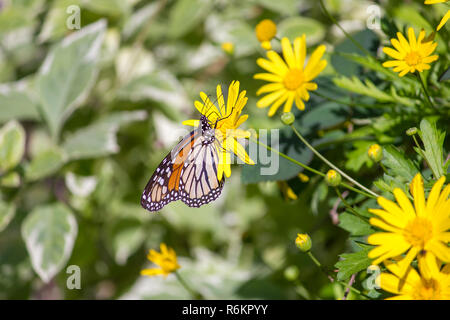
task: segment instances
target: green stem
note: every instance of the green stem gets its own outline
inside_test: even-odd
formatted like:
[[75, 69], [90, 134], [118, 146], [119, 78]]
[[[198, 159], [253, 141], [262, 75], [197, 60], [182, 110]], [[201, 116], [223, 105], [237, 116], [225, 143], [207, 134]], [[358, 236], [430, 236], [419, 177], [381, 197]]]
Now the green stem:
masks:
[[418, 148], [418, 150], [423, 159], [426, 161], [426, 158], [424, 154], [423, 153], [422, 149], [419, 144], [415, 135], [412, 136], [417, 148]]
[[351, 101], [349, 102], [332, 98], [325, 95], [317, 91], [311, 91], [311, 93], [315, 95], [331, 102], [334, 102], [338, 104], [346, 105], [352, 108], [359, 106], [361, 107], [368, 108], [379, 108], [379, 106], [374, 107], [376, 106], [366, 104], [358, 103], [358, 105]]
[[[300, 166], [306, 170], [318, 175], [324, 177], [327, 175], [306, 165], [292, 158], [276, 149], [273, 148], [259, 141], [252, 138], [250, 138], [251, 141], [256, 143], [259, 145], [264, 147], [270, 151], [276, 152], [278, 154], [289, 161]], [[364, 192], [353, 187], [347, 184], [348, 183], [341, 182], [340, 185], [350, 190], [368, 197], [375, 198], [377, 197], [371, 194]]]
[[379, 197], [380, 196], [376, 193], [365, 187], [352, 178], [337, 167], [323, 156], [313, 147], [307, 142], [295, 127], [291, 124], [290, 126], [299, 139], [318, 157], [323, 161], [329, 166], [338, 172], [344, 177], [351, 182], [361, 188], [361, 189], [375, 197]]
[[323, 2], [323, 0], [319, 0], [321, 7], [324, 12], [328, 17], [344, 34], [353, 44], [368, 56], [371, 58], [372, 58], [372, 54], [368, 51], [355, 39], [348, 33], [345, 30], [337, 21], [328, 11], [325, 6]]
[[335, 281], [339, 283], [347, 288], [352, 291], [356, 293], [369, 299], [372, 299], [366, 295], [359, 290], [346, 283], [343, 281], [337, 279], [335, 275], [329, 272], [325, 269], [314, 255], [313, 255], [311, 251], [308, 251], [307, 254], [311, 259], [326, 276], [330, 278], [330, 280]]
[[420, 83], [425, 96], [426, 96], [428, 104], [434, 109], [438, 111], [439, 113], [440, 109], [439, 111], [433, 103], [432, 104], [431, 98], [426, 88], [425, 84], [421, 75], [417, 70], [415, 73], [415, 74], [418, 79]]
[[185, 281], [177, 271], [175, 271], [174, 274], [175, 274], [177, 279], [180, 283], [190, 294], [194, 299], [203, 300], [204, 298], [200, 293], [192, 289]]
[[364, 217], [359, 214], [345, 199], [342, 195], [338, 187], [335, 187], [335, 190], [342, 203], [343, 203], [346, 208], [356, 216], [361, 219], [365, 221], [367, 221], [367, 218]]

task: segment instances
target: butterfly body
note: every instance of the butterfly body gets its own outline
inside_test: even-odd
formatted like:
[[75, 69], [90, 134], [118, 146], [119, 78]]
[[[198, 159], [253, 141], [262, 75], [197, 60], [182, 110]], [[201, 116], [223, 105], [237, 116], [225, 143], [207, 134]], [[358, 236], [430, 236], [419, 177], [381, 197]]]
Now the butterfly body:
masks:
[[145, 188], [141, 198], [141, 206], [150, 211], [158, 211], [168, 203], [173, 201], [180, 200], [191, 207], [199, 207], [218, 198], [222, 190], [224, 183], [223, 177], [219, 182], [217, 175], [218, 155], [216, 143], [218, 143], [214, 132], [206, 117], [202, 115], [199, 126], [189, 134], [185, 136], [165, 158], [161, 162], [150, 179]]

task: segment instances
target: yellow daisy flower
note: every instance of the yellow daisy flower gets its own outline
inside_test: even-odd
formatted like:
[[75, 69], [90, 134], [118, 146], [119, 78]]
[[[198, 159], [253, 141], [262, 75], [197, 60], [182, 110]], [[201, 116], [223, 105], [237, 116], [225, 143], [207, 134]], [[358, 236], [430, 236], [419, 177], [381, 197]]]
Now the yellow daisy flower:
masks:
[[177, 257], [175, 252], [172, 248], [168, 248], [165, 243], [160, 243], [160, 249], [161, 253], [158, 252], [152, 249], [149, 252], [147, 256], [148, 260], [154, 263], [160, 267], [158, 268], [153, 268], [141, 270], [141, 275], [148, 276], [162, 275], [166, 276], [180, 268], [177, 262]]
[[420, 260], [419, 267], [420, 274], [413, 268], [409, 266], [405, 276], [402, 276], [400, 268], [398, 264], [391, 262], [385, 262], [387, 269], [392, 273], [381, 273], [377, 279], [377, 283], [382, 289], [396, 295], [387, 300], [450, 300], [450, 263], [440, 269], [436, 260], [433, 256], [432, 259]]
[[425, 37], [425, 32], [423, 29], [420, 33], [416, 41], [416, 39], [413, 28], [408, 28], [408, 42], [400, 32], [397, 33], [398, 40], [393, 38], [390, 40], [396, 50], [389, 47], [384, 47], [383, 52], [396, 60], [385, 61], [382, 65], [385, 67], [394, 67], [393, 71], [398, 72], [400, 77], [402, 77], [409, 72], [414, 73], [416, 70], [420, 72], [430, 69], [430, 63], [438, 59], [438, 55], [431, 55], [437, 46], [436, 42], [431, 41], [423, 43], [422, 41]]
[[[220, 182], [224, 174], [228, 178], [231, 174], [231, 154], [235, 154], [239, 159], [248, 164], [256, 164], [248, 155], [244, 148], [237, 139], [250, 138], [250, 132], [239, 128], [247, 119], [249, 115], [240, 115], [248, 99], [245, 90], [239, 93], [239, 81], [234, 81], [229, 85], [227, 103], [225, 104], [224, 98], [220, 84], [216, 87], [218, 107], [214, 104], [204, 92], [199, 93], [203, 102], [195, 101], [195, 106], [199, 112], [207, 117], [211, 125], [215, 130], [215, 144], [219, 157], [219, 161], [217, 175]], [[200, 124], [199, 120], [186, 120], [182, 124], [196, 127]]]
[[270, 73], [259, 73], [254, 75], [254, 79], [259, 79], [272, 82], [263, 86], [257, 91], [257, 95], [269, 93], [257, 102], [257, 107], [264, 108], [271, 105], [268, 115], [273, 116], [279, 107], [284, 103], [284, 112], [290, 112], [294, 101], [298, 109], [304, 110], [305, 106], [303, 101], [308, 101], [310, 97], [308, 91], [317, 90], [317, 84], [311, 81], [326, 67], [327, 61], [321, 59], [325, 51], [325, 46], [321, 45], [314, 51], [305, 66], [306, 54], [306, 38], [304, 34], [303, 36], [296, 38], [292, 46], [289, 40], [285, 37], [281, 40], [282, 50], [284, 60], [274, 51], [267, 51], [268, 60], [261, 58], [257, 59], [257, 64]]
[[268, 19], [263, 19], [265, 20], [260, 21], [255, 28], [255, 32], [258, 40], [261, 44], [261, 45], [264, 49], [269, 50], [271, 49], [271, 44], [270, 42], [276, 35], [277, 30], [276, 25], [272, 20]]
[[378, 204], [384, 209], [369, 209], [370, 212], [378, 216], [370, 219], [371, 224], [386, 231], [373, 234], [368, 237], [368, 243], [377, 246], [369, 252], [369, 258], [375, 259], [372, 264], [377, 264], [390, 258], [406, 253], [405, 257], [399, 262], [400, 275], [404, 275], [413, 259], [420, 253], [430, 253], [444, 262], [450, 262], [450, 248], [447, 244], [450, 240], [450, 201], [449, 197], [450, 191], [450, 183], [441, 191], [445, 181], [445, 177], [440, 178], [433, 186], [426, 201], [425, 198], [422, 177], [417, 173], [410, 185], [410, 191], [414, 201], [414, 207], [405, 193], [398, 187], [393, 192], [398, 204], [383, 197], [377, 198]]
[[[449, 9], [442, 19], [439, 24], [437, 28], [437, 31], [439, 31], [445, 24], [450, 18], [450, 11]], [[426, 0], [424, 3], [428, 5], [440, 3], [448, 2], [448, 0]]]

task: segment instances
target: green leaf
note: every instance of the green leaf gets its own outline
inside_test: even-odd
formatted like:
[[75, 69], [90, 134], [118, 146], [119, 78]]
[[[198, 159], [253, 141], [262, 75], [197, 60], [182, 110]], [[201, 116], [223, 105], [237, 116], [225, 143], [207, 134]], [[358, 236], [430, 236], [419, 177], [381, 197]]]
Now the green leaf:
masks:
[[21, 160], [23, 156], [25, 149], [25, 132], [21, 125], [17, 121], [12, 120], [3, 126], [0, 130], [0, 173], [3, 173], [7, 171], [16, 167]]
[[361, 95], [368, 96], [376, 99], [382, 102], [397, 102], [406, 106], [413, 106], [414, 101], [408, 98], [404, 97], [398, 96], [393, 85], [391, 88], [391, 95], [377, 88], [369, 79], [365, 79], [364, 83], [355, 76], [349, 78], [341, 76], [343, 77], [333, 79], [333, 81], [337, 86], [345, 89], [349, 91], [357, 93]]
[[325, 35], [325, 29], [323, 25], [318, 21], [311, 18], [299, 16], [295, 16], [283, 20], [277, 27], [280, 37], [288, 37], [290, 41], [294, 41], [295, 38], [302, 36], [302, 33], [306, 35], [307, 45], [313, 45], [321, 41]]
[[372, 168], [373, 162], [369, 157], [367, 152], [369, 148], [374, 142], [370, 141], [354, 141], [353, 145], [355, 149], [347, 153], [346, 156], [348, 159], [345, 165], [346, 168], [355, 172], [358, 172], [365, 163], [368, 168]]
[[58, 203], [49, 205], [41, 206], [34, 209], [24, 220], [22, 226], [22, 236], [26, 244], [33, 268], [42, 280], [47, 283], [62, 269], [67, 262], [71, 254], [77, 233], [77, 223], [73, 214], [65, 205]]
[[131, 101], [144, 101], [148, 100], [158, 102], [163, 105], [162, 112], [174, 119], [179, 118], [177, 110], [179, 110], [189, 103], [184, 93], [184, 89], [175, 76], [166, 71], [159, 71], [157, 72], [153, 72], [134, 79], [120, 89], [117, 94], [119, 98]]
[[350, 278], [354, 274], [366, 269], [372, 264], [372, 260], [368, 257], [368, 253], [372, 248], [365, 248], [355, 253], [349, 253], [341, 254], [340, 256], [343, 260], [338, 261], [334, 266], [339, 269], [337, 276], [338, 280], [344, 281]]
[[339, 226], [343, 229], [347, 231], [353, 236], [362, 236], [374, 233], [374, 230], [368, 222], [358, 217], [351, 213], [345, 212], [339, 215]]
[[[345, 58], [349, 55], [361, 58], [361, 59], [369, 61], [373, 60], [366, 56], [365, 52], [361, 51], [350, 39], [346, 38], [344, 40], [335, 46], [334, 52], [339, 53], [331, 56], [331, 63], [334, 69], [340, 74], [345, 76], [360, 75], [362, 74], [361, 68], [359, 67], [357, 62]], [[372, 31], [367, 29], [352, 35], [355, 40], [365, 49], [371, 53], [375, 53], [379, 43], [378, 36]]]
[[383, 147], [383, 158], [382, 162], [384, 166], [388, 168], [391, 175], [396, 177], [402, 179], [402, 181], [411, 181], [414, 177], [419, 171], [412, 161], [406, 158], [403, 153], [398, 150], [395, 146], [389, 146], [391, 145]]
[[450, 67], [448, 68], [443, 72], [439, 78], [440, 83], [441, 82], [445, 81], [450, 80]]
[[444, 165], [444, 155], [443, 146], [445, 138], [445, 132], [440, 132], [436, 127], [436, 121], [432, 121], [431, 124], [428, 120], [424, 119], [420, 123], [420, 129], [419, 134], [421, 138], [424, 145], [424, 149], [422, 152], [426, 160], [432, 171], [435, 178], [438, 179], [445, 174]]
[[117, 264], [122, 265], [126, 264], [128, 259], [142, 244], [146, 238], [146, 235], [141, 221], [134, 219], [121, 219], [111, 225], [107, 230], [108, 240], [108, 246]]
[[0, 85], [0, 123], [15, 119], [35, 120], [39, 119], [38, 108], [37, 104], [32, 99], [27, 91], [26, 84], [22, 81], [14, 83], [11, 83]]
[[83, 0], [82, 3], [83, 7], [89, 10], [97, 13], [101, 15], [106, 15], [117, 18], [121, 16], [129, 14], [130, 8], [130, 2], [121, 0], [99, 0], [93, 1], [87, 0]]
[[[248, 149], [253, 151], [251, 153], [257, 155], [257, 159], [253, 159], [256, 165], [243, 165], [241, 178], [244, 184], [257, 183], [263, 181], [278, 181], [290, 179], [303, 170], [303, 168], [279, 155], [275, 151], [272, 153], [262, 146], [258, 146], [253, 142], [249, 141]], [[297, 112], [295, 126], [301, 131], [302, 135], [314, 145], [325, 142], [327, 140], [317, 138], [317, 131], [333, 126], [345, 120], [347, 115], [346, 109], [335, 103], [327, 103], [322, 104], [310, 103], [310, 109], [301, 112]], [[293, 132], [291, 128], [286, 127], [275, 132], [273, 137], [269, 130], [267, 135], [261, 134], [262, 142], [298, 161], [304, 164], [308, 164], [312, 159], [313, 155], [311, 150], [304, 145]]]
[[169, 16], [168, 30], [167, 31], [170, 37], [175, 38], [181, 37], [190, 31], [199, 24], [208, 13], [213, 4], [213, 2], [209, 0], [177, 0], [171, 9]]
[[[399, 84], [408, 85], [418, 86], [414, 79], [409, 77], [399, 77], [397, 73], [394, 72], [387, 68], [383, 67], [381, 63], [373, 58], [365, 56], [362, 56], [358, 54], [335, 51], [336, 55], [346, 59], [354, 62], [359, 65], [363, 67], [368, 68], [384, 75], [395, 81]], [[338, 72], [349, 76], [355, 73], [347, 74], [349, 72], [341, 72], [341, 70]], [[336, 64], [337, 65], [341, 64], [343, 60], [339, 60]], [[342, 64], [345, 65], [345, 63]]]
[[69, 136], [63, 143], [63, 149], [70, 160], [77, 159], [92, 158], [99, 157], [118, 152], [120, 150], [116, 140], [116, 133], [122, 124], [123, 125], [135, 121], [146, 119], [146, 113], [143, 111], [134, 111], [132, 112], [119, 112], [113, 113], [77, 131]]
[[300, 3], [296, 0], [279, 0], [275, 1], [271, 0], [257, 0], [257, 3], [266, 8], [284, 15], [294, 15], [298, 13]]
[[11, 188], [15, 188], [19, 186], [21, 181], [20, 176], [17, 172], [13, 171], [14, 172], [10, 172], [0, 177], [0, 185], [4, 187]]
[[[68, 31], [66, 23], [70, 16], [74, 14], [73, 12], [68, 13], [67, 10], [70, 6], [80, 6], [80, 0], [59, 0], [53, 2], [51, 6], [47, 11], [45, 16], [43, 25], [37, 39], [40, 43], [57, 40], [63, 37]], [[80, 13], [81, 16], [81, 10]]]
[[27, 181], [33, 181], [41, 179], [50, 175], [57, 171], [66, 163], [67, 157], [63, 151], [54, 147], [53, 149], [46, 150], [36, 155], [31, 161], [25, 170], [25, 176]]
[[15, 205], [11, 203], [7, 203], [0, 199], [0, 232], [4, 230], [8, 225], [15, 215], [16, 210]]
[[40, 96], [42, 106], [42, 113], [47, 122], [53, 137], [58, 137], [60, 131], [65, 120], [83, 101], [93, 84], [97, 73], [96, 64], [98, 60], [104, 32], [106, 28], [106, 24], [105, 20], [101, 20], [70, 35], [50, 51], [40, 69], [37, 81], [37, 90]]

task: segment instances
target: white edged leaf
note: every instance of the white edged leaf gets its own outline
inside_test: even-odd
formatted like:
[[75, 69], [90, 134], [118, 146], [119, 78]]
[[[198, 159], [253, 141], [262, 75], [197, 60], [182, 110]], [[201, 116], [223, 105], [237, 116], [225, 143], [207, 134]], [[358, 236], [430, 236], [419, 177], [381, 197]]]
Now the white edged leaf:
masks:
[[22, 225], [22, 237], [26, 243], [26, 247], [30, 257], [33, 268], [42, 280], [47, 283], [62, 269], [67, 262], [72, 252], [78, 229], [77, 223], [75, 218], [71, 211], [64, 205], [60, 203], [56, 203], [38, 207], [28, 214]]
[[57, 137], [65, 120], [83, 101], [94, 83], [97, 73], [96, 65], [98, 60], [103, 37], [106, 27], [106, 20], [101, 20], [73, 33], [64, 39], [50, 51], [40, 69], [37, 81], [37, 91], [40, 97], [41, 103], [42, 113], [48, 124], [53, 136]]
[[21, 160], [23, 156], [25, 149], [25, 132], [22, 126], [15, 120], [12, 120], [0, 128], [0, 173], [7, 171], [14, 168]]
[[128, 112], [124, 111], [111, 114], [71, 134], [63, 143], [63, 148], [65, 152], [70, 160], [77, 159], [92, 158], [99, 157], [118, 152], [119, 148], [116, 137], [116, 133], [122, 124], [123, 125], [135, 121], [144, 120], [147, 116], [146, 111], [133, 111]]

